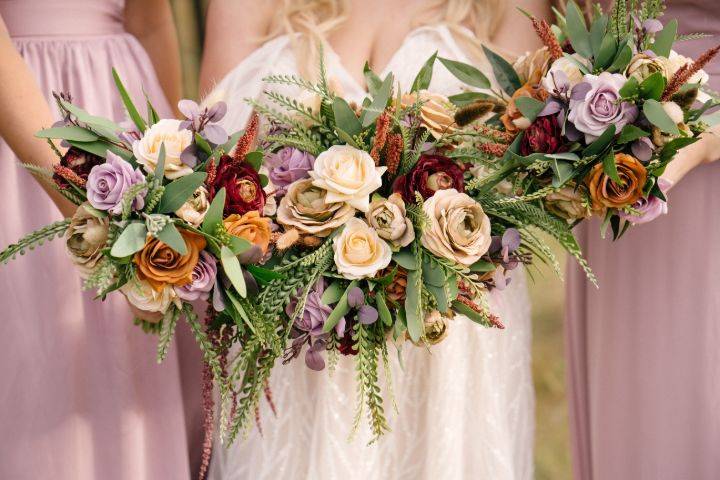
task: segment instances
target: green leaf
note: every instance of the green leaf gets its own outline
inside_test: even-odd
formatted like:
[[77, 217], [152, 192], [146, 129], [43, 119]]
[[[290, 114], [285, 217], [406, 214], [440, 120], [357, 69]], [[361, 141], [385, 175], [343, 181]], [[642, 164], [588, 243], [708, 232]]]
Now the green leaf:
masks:
[[146, 242], [147, 236], [147, 230], [145, 224], [142, 222], [136, 222], [128, 224], [112, 246], [110, 253], [112, 257], [123, 258], [132, 255], [143, 248]]
[[617, 54], [618, 46], [617, 40], [615, 38], [611, 33], [609, 33], [603, 37], [602, 43], [595, 57], [594, 68], [600, 70], [605, 69], [610, 64]]
[[115, 133], [123, 129], [111, 120], [105, 118], [92, 115], [83, 109], [60, 98], [58, 101], [62, 106], [65, 109], [77, 118], [77, 120], [90, 126], [95, 131], [101, 135], [106, 137], [114, 141], [120, 141]]
[[645, 101], [643, 107], [643, 112], [648, 120], [662, 131], [674, 135], [679, 135], [680, 133], [677, 126], [665, 111], [661, 103], [655, 100], [650, 99]]
[[364, 75], [368, 90], [371, 96], [376, 96], [377, 92], [380, 88], [383, 82], [380, 78], [370, 67], [368, 62], [366, 60], [363, 70]]
[[158, 233], [157, 238], [159, 240], [181, 255], [187, 255], [187, 246], [185, 240], [172, 222], [166, 224], [164, 228]]
[[588, 31], [583, 14], [580, 9], [574, 1], [570, 1], [567, 5], [566, 10], [566, 31], [573, 49], [584, 58], [589, 58], [593, 56], [593, 51], [591, 47], [590, 34]]
[[98, 135], [91, 131], [81, 127], [73, 125], [68, 126], [49, 128], [38, 131], [35, 135], [36, 137], [41, 138], [60, 139], [84, 142], [92, 142], [98, 140]]
[[409, 250], [401, 250], [392, 254], [392, 260], [399, 265], [407, 270], [417, 270], [418, 268], [417, 260], [414, 254]]
[[381, 291], [378, 291], [375, 296], [375, 301], [379, 316], [384, 325], [388, 326], [392, 326], [393, 322], [392, 316], [388, 308], [385, 300], [384, 295]]
[[678, 21], [674, 19], [668, 22], [664, 27], [663, 30], [655, 34], [654, 41], [650, 48], [656, 55], [664, 57], [669, 57], [671, 49], [676, 39], [678, 28]]
[[328, 333], [336, 326], [340, 319], [348, 313], [350, 309], [348, 304], [347, 297], [349, 290], [357, 286], [357, 280], [353, 280], [349, 285], [338, 301], [335, 307], [328, 317], [323, 327], [323, 332]]
[[[273, 280], [278, 279], [284, 278], [282, 274], [273, 270], [255, 265], [246, 265], [246, 270], [252, 274], [254, 278], [260, 282], [264, 283], [268, 283]], [[236, 254], [235, 250], [232, 251]]]
[[186, 201], [192, 197], [197, 188], [201, 186], [208, 175], [203, 172], [195, 172], [182, 177], [166, 185], [158, 206], [157, 211], [161, 213], [169, 213], [177, 211]]
[[613, 152], [609, 152], [603, 159], [603, 170], [606, 175], [614, 182], [618, 185], [622, 185], [622, 181], [619, 177], [615, 161], [615, 157]]
[[441, 313], [445, 313], [449, 308], [449, 301], [448, 296], [444, 287], [442, 287], [431, 285], [426, 285], [427, 290], [433, 295], [437, 303], [437, 308]]
[[69, 144], [82, 150], [99, 156], [106, 159], [108, 149], [122, 158], [128, 161], [132, 158], [132, 153], [125, 149], [116, 146], [102, 140], [98, 140], [93, 142], [80, 142], [72, 140], [66, 140]]
[[437, 57], [437, 51], [430, 56], [430, 57], [421, 68], [414, 80], [411, 87], [411, 92], [415, 92], [420, 90], [424, 90], [428, 88], [431, 82], [432, 78], [434, 64]]
[[573, 163], [566, 161], [560, 161], [557, 159], [551, 159], [550, 164], [551, 168], [553, 171], [552, 186], [556, 188], [560, 188], [569, 180], [573, 177]]
[[522, 96], [515, 99], [515, 103], [517, 107], [525, 118], [526, 118], [531, 122], [535, 120], [538, 115], [543, 109], [545, 106], [545, 102], [540, 101], [536, 99], [530, 97], [526, 97]]
[[640, 96], [645, 99], [649, 99], [660, 100], [666, 84], [666, 80], [661, 72], [655, 72], [640, 83], [639, 90]]
[[634, 97], [639, 95], [639, 83], [636, 77], [630, 77], [619, 91], [620, 95], [625, 99]]
[[522, 86], [522, 84], [513, 66], [502, 57], [484, 46], [482, 47], [486, 56], [492, 67], [496, 79], [501, 88], [508, 94], [511, 95]]
[[624, 71], [627, 67], [631, 60], [633, 55], [631, 46], [627, 44], [623, 44], [620, 48], [615, 58], [610, 66], [607, 70], [610, 72], [619, 72]]
[[201, 229], [204, 233], [212, 235], [214, 234], [218, 225], [222, 223], [226, 192], [223, 187], [215, 196], [209, 207], [203, 222]]
[[408, 332], [412, 341], [417, 342], [422, 336], [424, 332], [423, 324], [421, 298], [421, 291], [417, 286], [422, 283], [422, 274], [421, 270], [410, 270], [407, 275], [406, 297], [405, 302], [405, 309]]
[[362, 126], [354, 111], [351, 108], [345, 100], [340, 97], [334, 97], [332, 108], [335, 120], [335, 126], [351, 136], [357, 136], [362, 130]]
[[209, 156], [212, 152], [212, 148], [206, 139], [203, 137], [198, 133], [196, 133], [195, 136], [195, 142], [197, 146], [202, 151]]
[[247, 297], [247, 293], [245, 281], [239, 261], [234, 253], [228, 247], [223, 245], [221, 248], [221, 253], [220, 257], [223, 269], [231, 283], [241, 297], [243, 298]]
[[245, 161], [249, 163], [255, 171], [259, 171], [263, 162], [264, 155], [262, 151], [254, 151], [247, 153], [245, 157]]
[[488, 272], [493, 271], [497, 268], [495, 264], [491, 262], [480, 259], [469, 267], [470, 272], [477, 272], [484, 273]]
[[640, 138], [645, 137], [650, 135], [650, 133], [634, 125], [628, 124], [622, 130], [617, 140], [617, 144], [624, 144], [632, 142]]
[[[244, 322], [253, 333], [257, 335], [256, 329], [255, 328], [241, 303], [230, 290], [226, 290], [225, 293], [227, 297], [230, 301], [233, 307], [241, 317], [240, 319]], [[237, 326], [241, 327], [237, 319], [233, 318]]]
[[614, 125], [610, 125], [600, 136], [583, 151], [583, 157], [587, 157], [600, 154], [609, 146], [612, 141], [614, 137], [616, 132], [616, 128]]
[[121, 97], [129, 116], [140, 132], [145, 132], [146, 128], [145, 122], [132, 101], [115, 68], [113, 68], [112, 72], [114, 80]]
[[594, 57], [597, 58], [602, 48], [602, 45], [606, 37], [607, 25], [609, 20], [607, 15], [601, 15], [593, 20], [590, 30], [590, 43], [592, 52]]
[[452, 302], [452, 309], [458, 313], [467, 317], [471, 320], [484, 326], [488, 326], [487, 319], [479, 313], [462, 303], [456, 300]]
[[162, 142], [159, 149], [158, 158], [154, 172], [155, 178], [161, 181], [164, 177], [165, 162], [166, 156], [166, 151], [165, 147], [164, 142]]
[[453, 95], [447, 98], [451, 101], [450, 102], [457, 106], [463, 106], [472, 103], [476, 101], [491, 98], [493, 98], [489, 95], [484, 93], [476, 92], [464, 92], [459, 94]]
[[443, 287], [447, 281], [447, 277], [444, 268], [430, 258], [428, 254], [423, 255], [422, 273], [423, 279], [426, 284], [438, 287]]
[[367, 127], [373, 123], [386, 107], [391, 95], [394, 77], [390, 72], [381, 85], [369, 106], [364, 109], [363, 113], [362, 126]]
[[353, 137], [343, 130], [339, 128], [336, 125], [336, 134], [339, 136], [337, 137], [346, 143], [346, 144], [351, 146], [355, 148], [360, 148], [356, 141], [353, 138]]
[[325, 289], [321, 298], [322, 303], [328, 306], [335, 303], [339, 301], [342, 296], [344, 292], [341, 281], [337, 280], [333, 282]]
[[486, 89], [490, 88], [491, 84], [488, 78], [479, 70], [475, 67], [466, 63], [456, 61], [441, 57], [437, 59], [459, 80], [466, 84], [477, 88]]

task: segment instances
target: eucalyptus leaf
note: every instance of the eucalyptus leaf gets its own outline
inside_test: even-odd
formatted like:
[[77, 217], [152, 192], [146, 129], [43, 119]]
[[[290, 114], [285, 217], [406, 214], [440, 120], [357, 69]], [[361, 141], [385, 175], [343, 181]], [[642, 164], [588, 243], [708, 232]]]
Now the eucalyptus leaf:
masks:
[[147, 236], [147, 230], [144, 222], [135, 222], [127, 225], [113, 244], [110, 252], [111, 256], [118, 258], [123, 258], [135, 253], [143, 248], [146, 242]]
[[407, 323], [408, 333], [412, 341], [418, 342], [424, 333], [422, 313], [421, 296], [421, 290], [416, 286], [422, 282], [422, 274], [421, 270], [410, 270], [407, 275], [407, 280], [405, 306], [405, 310]]
[[558, 188], [562, 187], [565, 183], [573, 177], [573, 165], [571, 162], [558, 160], [559, 159], [552, 159], [550, 162], [550, 166], [553, 172], [552, 185], [553, 187]]
[[497, 268], [495, 264], [489, 261], [483, 260], [481, 259], [476, 262], [472, 264], [468, 269], [472, 272], [477, 272], [484, 273], [493, 271]]
[[671, 19], [664, 27], [661, 31], [655, 34], [654, 41], [650, 48], [656, 55], [664, 57], [669, 57], [672, 47], [676, 40], [678, 28], [678, 21], [675, 19]]
[[[264, 283], [268, 283], [273, 280], [283, 278], [282, 274], [273, 270], [255, 265], [245, 265], [246, 270], [258, 281]], [[236, 253], [234, 249], [232, 253]]]
[[378, 291], [375, 296], [375, 301], [379, 316], [384, 325], [388, 326], [392, 326], [393, 322], [392, 316], [386, 302], [384, 295], [382, 291]]
[[71, 140], [66, 140], [70, 145], [76, 147], [81, 150], [94, 154], [103, 158], [107, 157], [107, 151], [110, 151], [118, 155], [129, 162], [132, 157], [132, 152], [102, 140], [100, 140], [89, 142], [82, 142]]
[[431, 260], [428, 254], [423, 255], [422, 273], [423, 279], [426, 284], [439, 287], [443, 287], [447, 280], [445, 269], [436, 262]]
[[242, 298], [246, 297], [247, 293], [245, 281], [239, 261], [234, 253], [228, 247], [223, 245], [221, 248], [221, 253], [220, 258], [223, 269], [228, 278], [235, 289]]
[[195, 142], [198, 148], [199, 147], [205, 154], [210, 155], [212, 152], [212, 148], [211, 146], [205, 138], [198, 133], [196, 133], [195, 136]]
[[618, 173], [613, 152], [609, 152], [603, 159], [603, 170], [606, 175], [614, 182], [618, 185], [622, 184], [622, 181], [619, 176]]
[[424, 64], [421, 68], [414, 80], [411, 87], [411, 92], [415, 92], [420, 90], [424, 90], [429, 88], [432, 78], [434, 64], [437, 57], [437, 51], [430, 56], [430, 57]]
[[332, 106], [336, 127], [337, 127], [351, 136], [357, 136], [362, 130], [362, 126], [355, 113], [344, 99], [340, 97], [335, 97]]
[[336, 132], [339, 138], [347, 144], [355, 148], [359, 148], [359, 147], [356, 141], [348, 133], [341, 129], [336, 126]]
[[164, 243], [179, 254], [182, 255], [187, 255], [187, 246], [185, 240], [172, 222], [168, 222], [165, 226], [157, 235], [157, 239]]
[[475, 67], [466, 63], [456, 61], [441, 57], [437, 58], [457, 79], [470, 86], [482, 89], [490, 88], [491, 84], [488, 78], [479, 70]]
[[441, 313], [445, 313], [449, 309], [450, 301], [447, 295], [445, 290], [442, 286], [426, 285], [427, 290], [432, 294], [435, 299], [437, 303], [437, 308]]
[[[225, 294], [230, 301], [233, 308], [239, 314], [240, 318], [243, 322], [253, 333], [257, 334], [256, 330], [240, 301], [234, 295], [231, 290], [226, 290]], [[242, 325], [234, 318], [235, 322], [238, 327], [242, 327]]]
[[128, 92], [122, 82], [115, 68], [113, 68], [112, 71], [113, 78], [122, 100], [130, 118], [133, 122], [140, 132], [144, 132], [147, 128], [144, 120], [138, 111], [131, 99]]
[[644, 102], [643, 108], [643, 112], [646, 118], [663, 132], [673, 135], [679, 135], [680, 133], [678, 127], [668, 115], [665, 111], [661, 103], [655, 100], [649, 99]]
[[165, 186], [164, 191], [156, 210], [161, 213], [169, 213], [177, 211], [182, 205], [192, 197], [194, 193], [205, 181], [207, 174], [203, 172], [195, 172], [181, 177]]
[[540, 112], [544, 109], [546, 103], [530, 97], [521, 96], [515, 99], [515, 103], [517, 107], [525, 118], [526, 118], [531, 122], [535, 120]]
[[401, 250], [392, 254], [392, 260], [399, 265], [407, 270], [417, 270], [419, 267], [415, 255], [409, 250]]
[[383, 82], [380, 78], [370, 67], [368, 62], [366, 61], [365, 66], [364, 64], [363, 72], [367, 86], [368, 86], [368, 91], [372, 97], [377, 96], [377, 92], [380, 88]]
[[494, 75], [500, 86], [507, 94], [511, 95], [522, 86], [522, 84], [517, 73], [512, 65], [501, 56], [484, 46], [482, 47], [486, 56], [492, 67]]
[[622, 98], [626, 99], [634, 97], [639, 95], [639, 83], [636, 77], [630, 77], [620, 89], [619, 92]]
[[163, 180], [165, 169], [166, 149], [163, 141], [162, 142], [159, 149], [158, 158], [154, 172], [155, 178], [162, 182], [162, 178]]
[[451, 101], [450, 102], [457, 106], [463, 106], [481, 100], [492, 98], [490, 95], [484, 93], [476, 92], [464, 92], [459, 94], [453, 95], [447, 98]]
[[252, 248], [253, 244], [247, 240], [230, 234], [229, 239], [229, 247], [233, 252], [236, 255], [243, 253]]
[[335, 328], [341, 318], [345, 316], [350, 310], [347, 299], [348, 293], [351, 289], [357, 286], [357, 280], [352, 280], [338, 301], [335, 307], [328, 317], [323, 327], [323, 332], [328, 333], [334, 328]]
[[590, 58], [594, 55], [591, 47], [590, 34], [587, 29], [583, 13], [574, 1], [569, 1], [566, 7], [566, 31], [573, 49], [579, 54], [585, 58]]
[[625, 44], [620, 46], [619, 50], [612, 63], [607, 69], [610, 72], [619, 72], [624, 71], [627, 67], [631, 60], [633, 55], [631, 45]]
[[666, 85], [666, 81], [661, 72], [655, 72], [640, 83], [639, 90], [640, 96], [645, 99], [649, 99], [660, 100]]
[[81, 127], [73, 125], [61, 127], [56, 127], [40, 130], [34, 135], [39, 138], [62, 139], [83, 142], [92, 142], [99, 139], [98, 135], [91, 131]]
[[218, 225], [222, 223], [226, 192], [223, 187], [215, 196], [209, 207], [203, 222], [201, 229], [204, 233], [212, 235], [215, 233]]
[[256, 151], [258, 150], [247, 153], [245, 157], [245, 161], [250, 164], [255, 171], [259, 171], [263, 162], [263, 158], [264, 156], [262, 151]]
[[609, 146], [613, 139], [616, 133], [616, 129], [615, 125], [611, 125], [606, 128], [604, 132], [583, 151], [583, 157], [587, 157], [600, 154]]
[[394, 80], [393, 74], [389, 73], [384, 80], [373, 99], [370, 105], [363, 110], [362, 127], [368, 127], [376, 120], [385, 109], [392, 93], [393, 82]]
[[624, 144], [632, 142], [640, 138], [649, 136], [650, 133], [632, 124], [627, 124], [622, 130], [617, 140], [617, 144]]
[[452, 302], [452, 309], [458, 313], [467, 317], [474, 322], [478, 323], [482, 325], [487, 326], [487, 320], [480, 314], [474, 310], [459, 301], [456, 300]]
[[593, 56], [596, 58], [602, 49], [602, 45], [606, 37], [607, 27], [609, 19], [608, 19], [607, 15], [600, 15], [593, 20], [590, 29], [590, 44]]
[[329, 306], [339, 301], [345, 291], [340, 280], [335, 280], [329, 285], [324, 289], [321, 299], [322, 303]]
[[615, 38], [611, 33], [607, 33], [604, 37], [598, 51], [595, 55], [594, 67], [597, 69], [603, 69], [608, 67], [617, 54], [618, 46], [617, 40]]

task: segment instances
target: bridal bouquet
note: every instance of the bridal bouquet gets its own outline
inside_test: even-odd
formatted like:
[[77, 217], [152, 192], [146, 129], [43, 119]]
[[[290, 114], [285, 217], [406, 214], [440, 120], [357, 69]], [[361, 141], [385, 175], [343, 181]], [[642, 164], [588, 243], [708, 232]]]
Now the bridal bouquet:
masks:
[[[709, 75], [702, 69], [718, 54], [720, 46], [709, 50], [694, 61], [673, 51], [675, 41], [696, 39], [702, 35], [677, 36], [678, 21], [672, 20], [663, 25], [657, 18], [663, 11], [663, 1], [628, 2], [620, 0], [607, 15], [596, 5], [589, 27], [576, 3], [569, 2], [565, 16], [556, 11], [557, 25], [552, 25], [529, 15], [535, 30], [546, 46], [520, 58], [512, 65], [486, 47], [485, 54], [493, 69], [498, 86], [492, 90], [488, 80], [473, 66], [442, 61], [449, 69], [470, 86], [488, 89], [489, 93], [465, 92], [449, 98], [458, 106], [454, 116], [458, 125], [475, 127], [475, 137], [483, 139], [488, 127], [499, 128], [513, 139], [505, 158], [488, 167], [495, 173], [476, 185], [480, 192], [499, 183], [513, 178], [515, 200], [535, 204], [557, 217], [575, 223], [593, 215], [603, 216], [603, 235], [608, 223], [616, 240], [632, 225], [651, 221], [667, 211], [665, 192], [669, 186], [660, 177], [680, 149], [694, 143], [708, 126], [703, 115], [720, 102], [703, 91]], [[493, 110], [503, 112], [488, 118], [485, 113]]]

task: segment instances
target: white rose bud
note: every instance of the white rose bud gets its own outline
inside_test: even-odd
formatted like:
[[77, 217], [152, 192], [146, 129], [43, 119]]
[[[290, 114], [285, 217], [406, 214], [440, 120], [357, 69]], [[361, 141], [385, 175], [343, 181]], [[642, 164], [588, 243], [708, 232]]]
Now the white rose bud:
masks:
[[133, 143], [133, 153], [139, 164], [143, 165], [147, 173], [154, 172], [158, 161], [161, 145], [165, 146], [164, 174], [167, 179], [173, 180], [193, 172], [192, 168], [186, 165], [180, 160], [182, 151], [192, 143], [192, 133], [185, 129], [179, 130], [180, 120], [170, 119], [162, 119], [147, 130], [142, 138]]

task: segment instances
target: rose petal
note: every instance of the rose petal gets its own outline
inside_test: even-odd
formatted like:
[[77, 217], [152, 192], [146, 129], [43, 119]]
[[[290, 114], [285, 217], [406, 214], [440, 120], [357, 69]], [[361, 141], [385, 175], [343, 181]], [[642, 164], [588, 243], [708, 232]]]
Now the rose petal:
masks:
[[359, 308], [358, 313], [358, 320], [361, 324], [366, 325], [373, 324], [378, 318], [378, 311], [373, 307], [369, 305], [364, 305]]

